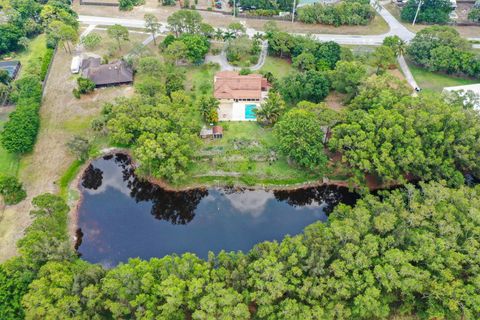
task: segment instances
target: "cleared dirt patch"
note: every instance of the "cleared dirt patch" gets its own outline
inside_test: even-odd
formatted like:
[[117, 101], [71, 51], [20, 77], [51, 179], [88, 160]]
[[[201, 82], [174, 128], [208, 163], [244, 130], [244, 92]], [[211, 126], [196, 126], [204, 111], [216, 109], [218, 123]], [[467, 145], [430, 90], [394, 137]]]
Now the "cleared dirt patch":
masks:
[[24, 231], [31, 221], [29, 214], [32, 198], [40, 194], [48, 192], [58, 192], [58, 181], [64, 172], [74, 160], [73, 156], [69, 154], [65, 144], [74, 134], [80, 134], [88, 137], [90, 133], [90, 120], [99, 113], [104, 102], [113, 101], [116, 97], [129, 96], [134, 92], [130, 86], [113, 87], [97, 90], [93, 93], [78, 100], [73, 97], [72, 90], [76, 84], [76, 80], [69, 71], [71, 56], [59, 50], [54, 59], [41, 109], [41, 130], [34, 151], [29, 155], [23, 158], [20, 165], [20, 179], [24, 184], [28, 195], [27, 199], [17, 205], [5, 208], [0, 218], [0, 262], [16, 254], [16, 241], [22, 237]]

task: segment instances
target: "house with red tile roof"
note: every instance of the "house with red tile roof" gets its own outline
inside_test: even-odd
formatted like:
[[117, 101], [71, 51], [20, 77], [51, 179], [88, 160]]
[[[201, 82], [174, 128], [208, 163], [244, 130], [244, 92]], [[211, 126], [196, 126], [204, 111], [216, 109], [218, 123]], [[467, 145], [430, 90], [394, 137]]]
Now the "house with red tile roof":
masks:
[[216, 74], [214, 78], [214, 97], [219, 100], [220, 104], [218, 109], [219, 121], [256, 121], [255, 109], [259, 108], [264, 99], [267, 97], [270, 86], [267, 80], [263, 76], [258, 74], [242, 75], [234, 71], [221, 71]]

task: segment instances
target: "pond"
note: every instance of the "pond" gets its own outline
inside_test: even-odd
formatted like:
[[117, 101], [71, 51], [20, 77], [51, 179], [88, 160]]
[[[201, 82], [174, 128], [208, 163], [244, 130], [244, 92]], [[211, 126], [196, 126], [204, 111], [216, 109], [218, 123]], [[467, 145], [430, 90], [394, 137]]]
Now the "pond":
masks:
[[268, 240], [281, 240], [286, 234], [293, 235], [301, 233], [306, 226], [316, 221], [325, 221], [328, 215], [338, 203], [354, 204], [358, 196], [344, 188], [330, 187], [322, 187], [285, 191], [245, 190], [223, 188], [197, 189], [179, 192], [169, 191], [136, 177], [129, 156], [117, 154], [98, 159], [92, 162], [86, 170], [82, 178], [80, 188], [83, 198], [78, 211], [78, 251], [84, 260], [110, 267], [134, 257], [146, 259], [153, 257], [162, 257], [169, 254], [191, 252], [202, 258], [207, 258], [209, 250], [217, 254], [220, 250], [233, 251], [241, 250], [246, 252], [257, 243]]

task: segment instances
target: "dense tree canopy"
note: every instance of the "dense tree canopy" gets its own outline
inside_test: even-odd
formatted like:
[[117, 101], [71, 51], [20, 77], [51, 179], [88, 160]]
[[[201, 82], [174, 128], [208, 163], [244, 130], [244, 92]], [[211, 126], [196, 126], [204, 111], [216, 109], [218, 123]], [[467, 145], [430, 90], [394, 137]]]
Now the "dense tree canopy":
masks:
[[[384, 319], [397, 314], [413, 315], [420, 319], [478, 319], [480, 251], [478, 212], [480, 208], [480, 188], [462, 187], [450, 190], [437, 182], [414, 187], [410, 185], [390, 192], [382, 192], [380, 196], [367, 195], [353, 207], [341, 205], [336, 208], [326, 223], [318, 222], [308, 226], [303, 234], [286, 238], [280, 242], [266, 242], [257, 245], [247, 253], [227, 253], [211, 254], [207, 262], [189, 254], [154, 258], [149, 261], [135, 259], [106, 271], [77, 259], [70, 261], [51, 261], [43, 265], [22, 300], [26, 318], [43, 318], [55, 315], [63, 319], [122, 318], [207, 319]], [[3, 315], [13, 315], [12, 310], [22, 311], [17, 304], [32, 276], [15, 274], [17, 266], [4, 265], [0, 269], [0, 301], [6, 301], [0, 307]]]
[[480, 56], [474, 53], [469, 50], [470, 44], [459, 35], [458, 31], [450, 27], [438, 26], [426, 28], [417, 33], [407, 50], [408, 54], [414, 62], [427, 68], [432, 71], [438, 71], [450, 73], [463, 74], [473, 77], [480, 78]]
[[[420, 23], [435, 24], [433, 23], [441, 24], [445, 24], [450, 21], [450, 14], [454, 9], [450, 1], [448, 0], [423, 0], [417, 18], [416, 22]], [[414, 20], [419, 4], [417, 0], [409, 0], [406, 6], [402, 9], [401, 14], [401, 19], [405, 21], [411, 22]]]
[[292, 73], [283, 79], [282, 80], [279, 86], [280, 92], [286, 101], [292, 103], [297, 103], [303, 100], [307, 100], [313, 102], [321, 102], [328, 95], [330, 86], [329, 80], [325, 74], [321, 72], [313, 70], [310, 70], [304, 73]]
[[279, 149], [290, 158], [302, 166], [313, 170], [317, 168], [323, 169], [327, 162], [327, 158], [323, 149], [324, 132], [321, 128], [321, 123], [316, 117], [314, 113], [308, 110], [302, 109], [293, 109], [286, 113], [284, 117], [275, 125], [275, 133], [279, 142]]
[[338, 26], [345, 25], [367, 25], [375, 16], [375, 11], [370, 5], [369, 1], [365, 0], [349, 0], [347, 1], [343, 1], [337, 4], [326, 4], [318, 3], [311, 5], [306, 5], [298, 8], [297, 12], [298, 14], [298, 20], [305, 23], [315, 23]]
[[182, 92], [173, 92], [170, 98], [161, 95], [149, 98], [140, 96], [130, 99], [121, 99], [114, 105], [106, 105], [103, 111], [106, 115], [108, 132], [113, 143], [132, 147], [134, 156], [140, 163], [139, 172], [176, 182], [184, 177], [185, 171], [189, 165], [197, 144], [197, 136], [200, 127], [190, 99]]
[[[478, 142], [480, 138], [480, 117], [475, 111], [465, 110], [461, 104], [450, 105], [444, 102], [441, 98], [428, 95], [424, 95], [418, 98], [406, 97], [399, 101], [393, 101], [392, 106], [380, 105], [364, 110], [355, 110], [348, 112], [346, 121], [333, 129], [333, 136], [329, 143], [333, 149], [342, 152], [344, 161], [362, 173], [370, 173], [375, 175], [383, 181], [402, 180], [407, 173], [424, 180], [444, 179], [453, 185], [463, 184], [463, 177], [462, 172], [473, 172], [478, 174], [480, 167], [476, 159], [480, 154], [480, 150]], [[382, 98], [390, 99], [395, 97], [393, 93], [389, 94], [383, 93]], [[363, 98], [360, 92], [359, 101], [353, 101], [353, 105], [359, 106]]]

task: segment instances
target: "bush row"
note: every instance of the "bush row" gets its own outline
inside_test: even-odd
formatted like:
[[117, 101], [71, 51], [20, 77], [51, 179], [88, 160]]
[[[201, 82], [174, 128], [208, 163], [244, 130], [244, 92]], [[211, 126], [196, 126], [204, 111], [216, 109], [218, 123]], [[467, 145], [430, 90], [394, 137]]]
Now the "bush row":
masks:
[[38, 112], [41, 104], [42, 92], [42, 85], [40, 79], [35, 76], [27, 76], [15, 82], [13, 91], [11, 95], [12, 100], [16, 103], [16, 110], [10, 114], [9, 120], [6, 123], [1, 135], [1, 142], [3, 146], [8, 152], [16, 154], [23, 154], [29, 152], [33, 149], [38, 132], [39, 126], [39, 116]]

